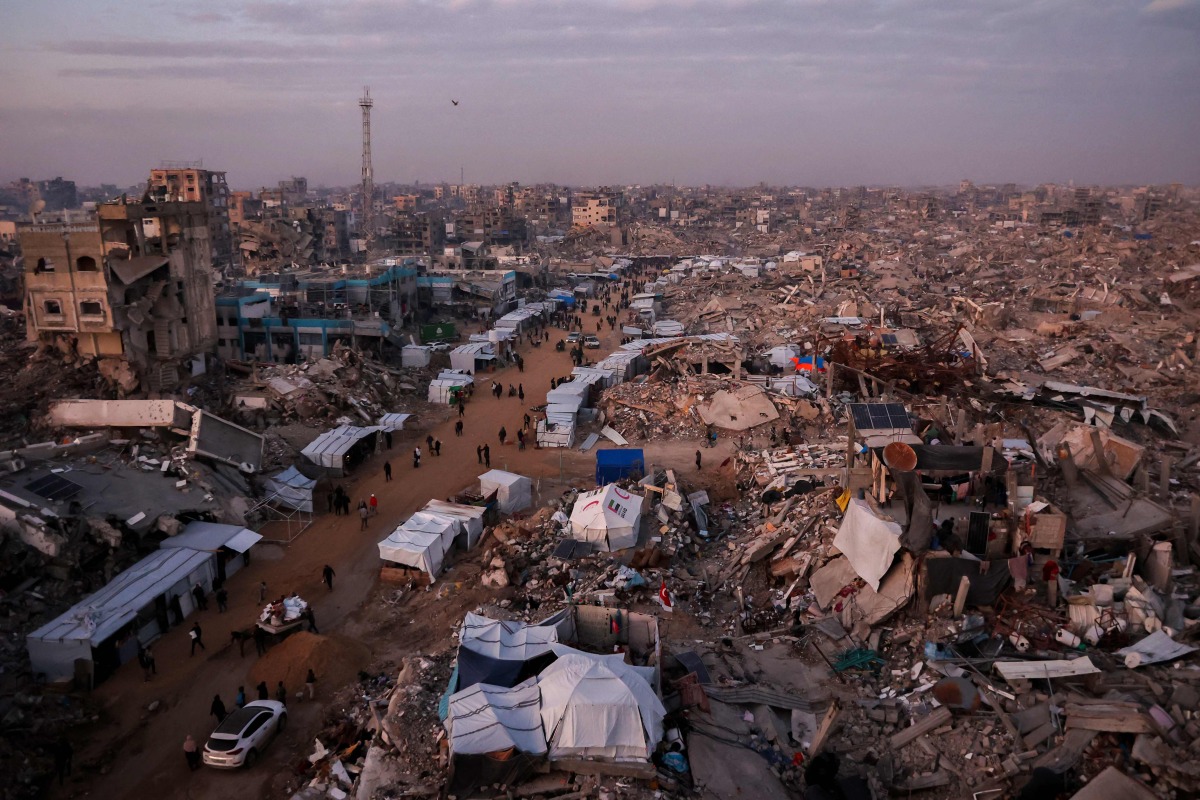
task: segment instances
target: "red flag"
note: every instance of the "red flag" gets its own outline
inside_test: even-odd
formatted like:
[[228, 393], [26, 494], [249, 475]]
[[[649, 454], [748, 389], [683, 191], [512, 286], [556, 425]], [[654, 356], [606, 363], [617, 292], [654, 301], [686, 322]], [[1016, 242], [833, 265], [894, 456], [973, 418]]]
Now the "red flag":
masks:
[[659, 598], [661, 603], [664, 608], [669, 610], [672, 608], [672, 604], [669, 592], [664, 578], [663, 578], [660, 585]]
[[617, 617], [613, 616], [615, 617], [610, 618], [610, 630], [613, 635], [617, 635], [620, 633], [620, 629]]

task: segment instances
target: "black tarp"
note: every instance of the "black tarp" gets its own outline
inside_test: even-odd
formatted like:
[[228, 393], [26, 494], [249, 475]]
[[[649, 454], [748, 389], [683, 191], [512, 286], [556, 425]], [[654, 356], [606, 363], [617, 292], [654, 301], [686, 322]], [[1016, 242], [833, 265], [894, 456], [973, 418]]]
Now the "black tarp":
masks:
[[[956, 473], [977, 472], [982, 470], [984, 447], [974, 446], [930, 445], [912, 444], [911, 446], [917, 457], [916, 470], [922, 472], [949, 472]], [[1005, 473], [1008, 468], [1008, 463], [1001, 452], [991, 448], [993, 452], [991, 468], [991, 473]], [[873, 448], [881, 462], [884, 448]]]
[[890, 473], [895, 483], [906, 512], [906, 523], [900, 539], [901, 545], [916, 555], [926, 552], [932, 541], [933, 530], [932, 505], [915, 472], [902, 472], [892, 469]]
[[464, 647], [460, 646], [458, 650], [458, 667], [459, 677], [455, 691], [460, 691], [480, 683], [510, 688], [529, 677], [535, 676], [555, 660], [555, 654], [548, 652], [527, 661], [499, 659], [477, 653]]
[[[940, 594], [956, 594], [960, 580], [965, 575], [970, 583], [967, 598], [968, 605], [981, 606], [993, 604], [1012, 579], [1007, 560], [983, 562], [970, 559], [947, 557], [926, 558], [927, 575], [926, 600]], [[987, 572], [981, 571], [984, 564], [988, 565]]]

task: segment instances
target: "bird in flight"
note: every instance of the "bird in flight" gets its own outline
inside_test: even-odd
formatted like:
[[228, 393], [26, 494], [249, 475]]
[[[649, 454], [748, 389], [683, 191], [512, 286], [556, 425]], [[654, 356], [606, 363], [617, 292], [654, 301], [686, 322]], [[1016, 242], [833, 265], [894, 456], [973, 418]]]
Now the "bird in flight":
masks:
[[451, 100], [452, 105], [457, 106], [459, 105], [459, 101], [452, 99]]

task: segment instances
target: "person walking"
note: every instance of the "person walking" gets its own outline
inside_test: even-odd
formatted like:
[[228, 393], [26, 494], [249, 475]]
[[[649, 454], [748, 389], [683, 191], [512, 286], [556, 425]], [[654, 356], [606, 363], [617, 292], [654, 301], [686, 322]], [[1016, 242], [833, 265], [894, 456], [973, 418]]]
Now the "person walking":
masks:
[[53, 749], [53, 753], [55, 765], [55, 772], [61, 787], [63, 785], [65, 777], [69, 776], [72, 770], [73, 748], [68, 739], [64, 736], [60, 736], [56, 742]]
[[505, 426], [501, 426], [498, 433], [499, 440], [502, 446], [506, 443], [507, 433]]
[[256, 688], [259, 700], [269, 700], [269, 690], [266, 682], [263, 679]]
[[392, 479], [392, 468], [389, 462], [385, 461], [383, 468], [385, 482], [390, 482]]
[[143, 648], [139, 648], [138, 657], [138, 661], [144, 672], [144, 682], [150, 682], [152, 674], [156, 674], [156, 667], [151, 649], [148, 646]]
[[432, 448], [434, 455], [440, 457], [440, 452], [442, 444], [440, 439], [435, 439]]
[[190, 771], [194, 771], [200, 768], [201, 764], [201, 759], [197, 744], [192, 736], [193, 735], [187, 734], [183, 747], [186, 761]]
[[432, 450], [434, 438], [431, 434], [426, 437], [427, 448]]
[[523, 384], [518, 384], [518, 396], [521, 403], [523, 405], [525, 397], [525, 394], [523, 390]]
[[[460, 418], [465, 416], [465, 405], [461, 397], [458, 404], [458, 413]], [[461, 425], [461, 420], [459, 424]]]
[[483, 445], [477, 445], [477, 459], [479, 464], [483, 464]]
[[484, 443], [483, 448], [484, 464], [486, 468], [490, 468], [490, 445]]
[[421, 451], [419, 446], [415, 446], [413, 453], [413, 468], [415, 469], [419, 468], [420, 461], [421, 457]]
[[307, 690], [309, 701], [315, 699], [315, 694], [316, 676], [312, 668], [308, 669], [305, 681], [305, 686]]
[[239, 686], [235, 699], [235, 705], [238, 709], [245, 707], [247, 701], [244, 686]]
[[525, 432], [522, 428], [517, 431], [517, 437], [519, 445], [518, 449], [521, 451], [525, 451], [526, 445], [525, 439], [526, 437]]
[[326, 564], [322, 570], [323, 580], [326, 584], [330, 592], [333, 588], [333, 580], [335, 576], [335, 572], [330, 565]]
[[267, 650], [267, 634], [265, 630], [259, 626], [255, 625], [252, 635], [255, 644], [257, 656], [261, 656], [265, 654]]
[[228, 603], [228, 591], [222, 586], [215, 594], [219, 613], [223, 613], [228, 610], [227, 601]]
[[223, 722], [227, 715], [227, 710], [219, 694], [216, 694], [213, 699], [210, 708], [210, 714], [216, 717], [218, 725]]
[[695, 457], [696, 468], [699, 472], [702, 468], [702, 454], [700, 450], [696, 450]]
[[192, 593], [196, 603], [197, 608], [202, 611], [207, 611], [207, 601], [204, 590], [201, 584], [199, 582], [192, 588]]
[[287, 692], [282, 680], [280, 680], [277, 685], [276, 692], [276, 700], [286, 707], [287, 696]]
[[360, 531], [369, 529], [369, 511], [365, 502], [361, 502], [358, 510], [360, 517]]
[[524, 429], [527, 430], [529, 429], [531, 422], [531, 418], [529, 414], [525, 413], [523, 418], [524, 424]]
[[207, 650], [202, 640], [202, 630], [198, 620], [193, 626], [189, 632], [189, 635], [191, 639], [191, 651], [190, 656], [194, 656], [195, 649], [198, 645], [202, 651]]
[[259, 604], [265, 603], [265, 599], [267, 595], [267, 583], [264, 581], [260, 581], [259, 590]]
[[303, 618], [308, 622], [308, 631], [319, 635], [319, 631], [317, 628], [315, 621], [315, 616], [311, 604], [309, 604], [304, 613]]
[[378, 501], [376, 496], [373, 492], [369, 497], [368, 504], [369, 508], [370, 516], [375, 516], [378, 511]]

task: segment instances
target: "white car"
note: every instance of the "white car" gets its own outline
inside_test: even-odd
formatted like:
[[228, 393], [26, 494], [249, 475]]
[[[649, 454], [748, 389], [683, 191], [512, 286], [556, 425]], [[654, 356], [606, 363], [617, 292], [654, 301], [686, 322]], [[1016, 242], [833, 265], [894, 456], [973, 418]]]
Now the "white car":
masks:
[[281, 702], [266, 700], [256, 700], [248, 703], [242, 708], [236, 709], [221, 722], [209, 737], [202, 754], [203, 763], [212, 767], [225, 768], [251, 767], [256, 763], [261, 753], [274, 737], [285, 729], [287, 721], [286, 707]]

